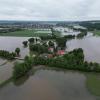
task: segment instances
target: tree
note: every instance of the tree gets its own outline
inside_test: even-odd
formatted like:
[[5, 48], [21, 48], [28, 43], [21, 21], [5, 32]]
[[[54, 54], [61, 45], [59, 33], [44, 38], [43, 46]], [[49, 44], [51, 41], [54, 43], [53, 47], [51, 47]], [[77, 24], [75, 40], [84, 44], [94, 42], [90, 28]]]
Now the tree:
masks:
[[76, 36], [78, 37], [76, 38], [82, 38], [87, 35], [87, 32], [82, 32]]
[[20, 48], [16, 48], [15, 51], [18, 56], [20, 52]]
[[31, 43], [34, 43], [35, 38], [34, 40], [34, 38], [31, 38], [27, 40]]
[[67, 39], [74, 39], [75, 37], [75, 35], [65, 35], [64, 38]]
[[15, 80], [27, 74], [27, 73], [31, 68], [32, 70], [33, 64], [33, 58], [28, 56], [26, 56], [24, 60], [25, 61], [21, 63], [17, 62], [15, 63], [13, 73], [13, 79]]
[[23, 45], [26, 47], [28, 43], [28, 41], [23, 41]]
[[29, 47], [31, 51], [34, 51], [39, 53], [40, 54], [49, 52], [48, 51], [48, 47], [47, 47], [43, 45], [37, 44], [30, 44]]
[[54, 47], [54, 42], [50, 41], [48, 42], [50, 43], [48, 43], [50, 47]]
[[56, 38], [56, 41], [59, 47], [65, 47], [66, 45], [66, 43], [67, 39], [63, 37], [58, 37], [60, 38]]

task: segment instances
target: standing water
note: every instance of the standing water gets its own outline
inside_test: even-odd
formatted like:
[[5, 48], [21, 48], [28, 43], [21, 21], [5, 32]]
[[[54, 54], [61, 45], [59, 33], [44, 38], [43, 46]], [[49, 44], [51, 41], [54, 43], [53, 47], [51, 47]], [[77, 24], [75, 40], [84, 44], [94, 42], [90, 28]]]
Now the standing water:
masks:
[[0, 37], [0, 50], [6, 50], [10, 52], [14, 52], [17, 47], [19, 47], [21, 50], [21, 54], [20, 52], [21, 56], [21, 57], [25, 57], [27, 53], [28, 54], [29, 53], [29, 49], [28, 48], [24, 48], [22, 43], [23, 41], [27, 41], [30, 37]]
[[[27, 40], [31, 37], [0, 37], [0, 50], [6, 50], [10, 52], [14, 52], [17, 47], [19, 47], [21, 49], [20, 56], [21, 54], [21, 58], [23, 58], [27, 55], [29, 54], [29, 48], [27, 47], [28, 48], [24, 48], [22, 42]], [[13, 64], [15, 62], [8, 62], [7, 60], [1, 59], [0, 60], [0, 83], [1, 83], [6, 80], [8, 79], [12, 76]], [[1, 98], [0, 100], [2, 100]]]
[[[47, 69], [45, 70], [41, 69], [43, 70], [37, 70], [33, 76], [22, 78], [22, 80], [17, 83], [10, 82], [0, 89], [0, 100], [96, 100], [96, 97], [90, 94], [87, 88], [86, 87], [86, 77], [84, 74], [77, 72], [62, 71], [48, 70]], [[72, 40], [67, 42], [67, 50], [69, 51], [75, 48], [79, 48], [79, 47], [84, 49], [85, 57], [85, 59], [89, 61], [93, 61], [100, 62], [100, 52], [99, 54], [100, 48], [99, 46], [100, 42], [100, 38], [91, 36], [92, 37], [86, 37], [82, 39], [74, 39]], [[11, 51], [11, 52], [15, 50], [16, 47], [20, 47], [21, 51], [21, 57], [23, 57], [28, 54], [29, 54], [29, 49], [23, 47], [22, 42], [28, 39], [30, 37], [24, 37], [26, 38], [20, 37], [0, 37], [0, 49]], [[11, 77], [12, 73], [13, 62], [8, 62], [8, 63], [0, 67], [0, 81], [8, 79]], [[2, 60], [1, 65], [3, 61]]]
[[85, 56], [85, 60], [91, 62], [91, 61], [94, 62], [100, 63], [100, 45], [99, 47], [100, 43], [100, 37], [93, 36], [89, 35], [91, 36], [87, 36], [82, 39], [74, 39], [69, 41], [68, 40], [66, 44], [67, 46], [66, 51], [70, 51], [77, 48], [82, 48], [84, 51]]
[[0, 100], [96, 100], [96, 98], [89, 93], [86, 87], [85, 81], [86, 83], [86, 78], [84, 74], [76, 72], [59, 71], [51, 70], [47, 70], [40, 69], [42, 70], [37, 70], [34, 75], [30, 77], [25, 81], [19, 85], [15, 85], [11, 82], [4, 87], [0, 89]]

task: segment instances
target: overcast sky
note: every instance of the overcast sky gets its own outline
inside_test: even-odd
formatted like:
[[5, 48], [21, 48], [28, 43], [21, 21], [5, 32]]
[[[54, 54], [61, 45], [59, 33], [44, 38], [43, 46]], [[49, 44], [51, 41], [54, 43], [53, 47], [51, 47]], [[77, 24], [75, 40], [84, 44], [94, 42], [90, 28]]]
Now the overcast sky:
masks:
[[60, 20], [64, 21], [75, 20], [100, 20], [100, 0], [0, 0], [0, 20], [40, 20], [47, 21], [45, 20], [54, 21], [60, 21]]

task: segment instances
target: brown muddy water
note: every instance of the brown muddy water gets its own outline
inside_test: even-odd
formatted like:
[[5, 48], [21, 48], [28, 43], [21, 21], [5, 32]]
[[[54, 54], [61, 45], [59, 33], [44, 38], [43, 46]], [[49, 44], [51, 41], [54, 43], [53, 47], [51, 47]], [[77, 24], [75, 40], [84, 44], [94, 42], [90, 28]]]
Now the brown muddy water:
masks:
[[[24, 77], [16, 83], [10, 82], [0, 89], [0, 100], [96, 100], [96, 97], [91, 94], [90, 93], [86, 87], [86, 78], [85, 74], [77, 72], [73, 72], [60, 70], [60, 71], [45, 69], [40, 69], [35, 72], [34, 75]], [[100, 45], [100, 38], [98, 37], [91, 36], [80, 39], [74, 39], [70, 41], [67, 42], [67, 51], [69, 51], [75, 48], [79, 48], [80, 47], [84, 49], [85, 57], [85, 59], [89, 61], [93, 61], [100, 62], [100, 48], [99, 43]], [[11, 51], [11, 52], [15, 50], [16, 47], [20, 47], [21, 51], [21, 57], [23, 57], [28, 54], [29, 54], [29, 50], [28, 48], [24, 48], [22, 44], [23, 41], [28, 39], [30, 37], [0, 37], [0, 49]], [[15, 62], [8, 62], [2, 66], [0, 66], [0, 81], [1, 83], [6, 80], [10, 78], [12, 75], [13, 67], [13, 63]], [[6, 61], [0, 60], [1, 61], [0, 64], [4, 63]]]
[[0, 100], [96, 100], [96, 97], [91, 95], [88, 91], [86, 87], [86, 76], [83, 74], [78, 72], [62, 71], [61, 70], [59, 71], [47, 69], [40, 69], [42, 70], [37, 70], [33, 75], [25, 79], [23, 82], [21, 80], [21, 84], [15, 84], [12, 82], [8, 83], [7, 85], [2, 88], [0, 88]]

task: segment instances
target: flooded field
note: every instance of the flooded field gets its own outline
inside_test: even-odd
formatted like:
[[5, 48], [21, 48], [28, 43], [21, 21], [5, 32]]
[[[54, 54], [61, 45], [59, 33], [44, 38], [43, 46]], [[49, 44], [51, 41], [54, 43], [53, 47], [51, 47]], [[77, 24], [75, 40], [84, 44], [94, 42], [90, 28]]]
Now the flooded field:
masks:
[[[0, 89], [0, 100], [67, 100], [65, 99], [72, 100], [97, 100], [97, 97], [93, 96], [88, 90], [86, 86], [86, 79], [87, 79], [85, 74], [77, 72], [65, 71], [61, 70], [57, 71], [58, 70], [45, 69], [41, 69], [34, 72], [34, 75], [24, 77], [17, 83], [10, 82]], [[67, 50], [68, 51], [72, 50], [76, 48], [83, 48], [85, 55], [85, 60], [95, 62], [99, 62], [100, 64], [100, 45], [99, 47], [100, 41], [100, 37], [96, 37], [91, 35], [87, 35], [85, 38], [81, 39], [75, 39], [71, 40], [66, 43], [67, 47], [66, 51]], [[21, 50], [21, 58], [24, 58], [28, 53], [29, 55], [29, 50], [28, 48], [24, 48], [22, 42], [30, 38], [28, 37], [0, 37], [0, 49], [3, 50], [7, 50], [11, 52], [14, 51], [16, 47], [19, 47]], [[0, 59], [0, 65], [3, 65], [1, 66], [0, 67], [0, 83], [8, 79], [12, 76], [13, 66], [13, 65], [15, 61], [10, 62], [2, 59]], [[100, 100], [99, 98], [98, 100]]]
[[100, 43], [100, 37], [92, 36], [88, 36], [82, 39], [75, 39], [71, 40], [66, 43], [67, 47], [67, 49], [65, 50], [70, 51], [76, 48], [82, 48], [84, 51], [85, 56], [85, 60], [91, 62], [89, 61], [96, 62], [100, 63], [100, 45], [99, 47]]
[[86, 78], [84, 74], [77, 72], [62, 71], [50, 70], [44, 69], [46, 70], [41, 69], [36, 71], [33, 76], [31, 76], [25, 80], [26, 81], [20, 84], [22, 85], [15, 85], [11, 82], [6, 85], [5, 87], [0, 89], [0, 100], [67, 100], [65, 99], [72, 100], [96, 100], [96, 97], [91, 95], [88, 91], [85, 84], [86, 80]]
[[28, 48], [24, 48], [22, 42], [29, 39], [31, 37], [0, 37], [0, 50], [6, 50], [12, 52], [14, 52], [17, 47], [19, 47], [21, 49], [21, 53], [20, 53], [22, 58], [27, 54], [29, 53], [29, 49]]
[[[28, 48], [24, 48], [22, 42], [29, 39], [31, 37], [0, 37], [0, 50], [6, 50], [12, 52], [14, 52], [17, 47], [19, 47], [21, 49], [20, 56], [21, 54], [21, 58], [23, 58], [27, 55], [29, 54], [29, 49]], [[15, 62], [7, 62], [7, 60], [1, 59], [0, 60], [0, 83], [1, 83], [6, 80], [10, 78], [12, 76], [13, 64]]]

